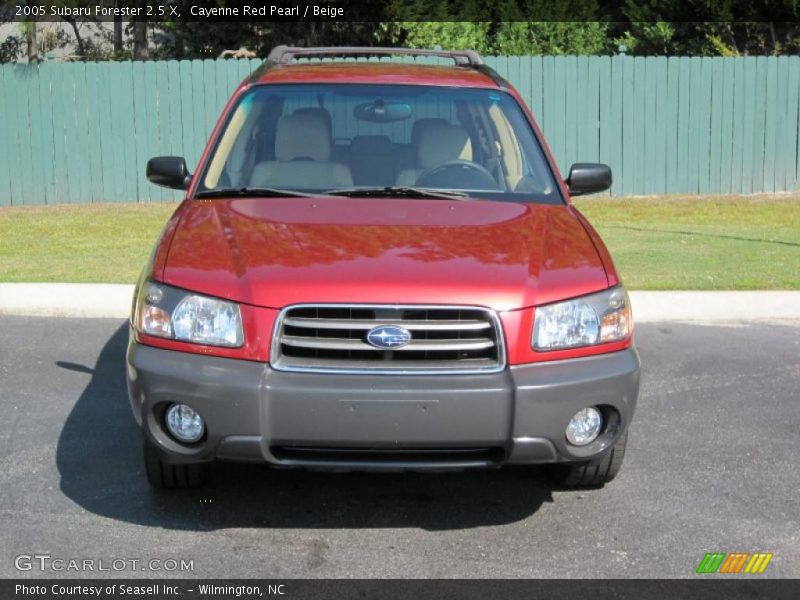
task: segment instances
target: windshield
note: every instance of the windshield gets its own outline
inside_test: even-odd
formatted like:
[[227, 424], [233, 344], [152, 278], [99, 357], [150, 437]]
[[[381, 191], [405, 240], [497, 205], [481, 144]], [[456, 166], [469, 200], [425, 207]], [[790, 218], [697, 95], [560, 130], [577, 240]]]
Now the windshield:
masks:
[[322, 192], [358, 195], [359, 190], [383, 190], [387, 188], [421, 189], [439, 192], [460, 192], [460, 196], [553, 203], [563, 202], [549, 165], [528, 121], [514, 98], [504, 92], [482, 89], [463, 89], [429, 86], [328, 84], [320, 85], [260, 85], [246, 92], [232, 111], [206, 165], [197, 190], [202, 195], [213, 195], [213, 190], [244, 190], [256, 188], [301, 192]]

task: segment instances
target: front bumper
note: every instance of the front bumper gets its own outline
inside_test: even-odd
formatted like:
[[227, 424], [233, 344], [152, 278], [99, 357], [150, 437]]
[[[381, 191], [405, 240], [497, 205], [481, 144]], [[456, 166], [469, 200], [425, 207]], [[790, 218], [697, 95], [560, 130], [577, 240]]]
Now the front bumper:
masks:
[[[127, 353], [128, 393], [135, 418], [147, 436], [161, 450], [163, 460], [174, 463], [208, 461], [217, 459], [271, 463], [280, 466], [394, 469], [456, 468], [580, 461], [595, 458], [609, 449], [631, 421], [639, 391], [639, 357], [633, 349], [585, 358], [515, 366], [494, 374], [420, 376], [312, 374], [277, 371], [262, 363], [176, 352], [140, 345], [131, 338]], [[199, 443], [189, 446], [176, 442], [163, 427], [163, 413], [172, 402], [188, 403], [206, 420], [207, 434]], [[607, 419], [605, 429], [593, 443], [580, 448], [567, 444], [564, 432], [571, 415], [588, 406], [599, 406]]]

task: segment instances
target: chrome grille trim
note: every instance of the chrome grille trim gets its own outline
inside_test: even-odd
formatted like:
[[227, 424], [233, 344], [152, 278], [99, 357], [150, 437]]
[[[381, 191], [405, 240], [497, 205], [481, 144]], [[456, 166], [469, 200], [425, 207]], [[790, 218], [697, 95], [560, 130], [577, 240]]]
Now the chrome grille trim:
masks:
[[[376, 352], [383, 351], [358, 340], [343, 338], [325, 338], [288, 336], [284, 335], [281, 339], [281, 344], [295, 347], [338, 350], [362, 350]], [[418, 351], [449, 351], [481, 349], [495, 347], [495, 342], [490, 339], [462, 340], [454, 339], [452, 340], [423, 340], [413, 341], [402, 347], [392, 349], [393, 352]]]
[[[495, 311], [483, 307], [455, 305], [311, 304], [297, 304], [283, 308], [276, 318], [271, 345], [270, 364], [274, 370], [314, 373], [412, 375], [495, 373], [506, 368], [506, 356], [504, 338], [501, 323]], [[358, 337], [373, 328], [388, 325], [403, 327], [412, 333], [412, 341], [404, 347], [387, 350], [375, 348]], [[418, 359], [414, 355], [404, 354], [403, 360], [393, 359], [395, 353], [416, 352], [457, 352], [490, 353], [484, 356], [470, 356], [447, 359], [423, 357]], [[327, 309], [363, 313], [354, 318], [297, 316], [291, 312]], [[402, 312], [430, 312], [442, 314], [465, 311], [468, 315], [463, 319], [446, 318], [438, 319], [402, 318]], [[286, 356], [290, 349], [306, 350], [314, 356]], [[346, 355], [342, 357], [323, 357], [326, 352], [334, 354], [339, 351]], [[364, 311], [374, 311], [374, 318], [363, 318]], [[368, 355], [373, 352], [384, 355], [379, 361]], [[286, 334], [286, 328], [292, 328], [290, 334]], [[319, 335], [320, 329], [328, 334]]]
[[[386, 319], [380, 321], [380, 325], [390, 325], [401, 326], [408, 330], [479, 330], [491, 328], [491, 323], [484, 321], [449, 321], [445, 320], [439, 321], [424, 321]], [[332, 329], [373, 329], [376, 325], [375, 320], [364, 320], [356, 319], [350, 320], [330, 319], [290, 318], [283, 320], [286, 326]]]

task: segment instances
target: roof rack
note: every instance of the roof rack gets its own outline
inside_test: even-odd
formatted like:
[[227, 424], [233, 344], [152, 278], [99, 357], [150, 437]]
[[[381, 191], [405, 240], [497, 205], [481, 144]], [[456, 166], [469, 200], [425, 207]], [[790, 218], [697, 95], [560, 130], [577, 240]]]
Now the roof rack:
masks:
[[287, 64], [298, 58], [325, 57], [378, 56], [389, 56], [398, 55], [439, 57], [452, 59], [456, 65], [478, 66], [484, 64], [480, 54], [473, 50], [444, 51], [444, 50], [400, 48], [372, 47], [313, 47], [305, 48], [280, 45], [272, 49], [266, 59], [274, 64]]

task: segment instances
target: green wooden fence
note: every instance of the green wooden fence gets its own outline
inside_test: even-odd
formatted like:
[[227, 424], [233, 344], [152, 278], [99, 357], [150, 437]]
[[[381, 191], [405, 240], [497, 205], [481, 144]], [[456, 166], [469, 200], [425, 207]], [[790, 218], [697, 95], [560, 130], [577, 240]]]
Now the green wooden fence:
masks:
[[[543, 57], [490, 57], [486, 61], [515, 85], [533, 110], [564, 173], [572, 162], [603, 161], [612, 167], [615, 179], [613, 195], [683, 193], [746, 193], [796, 190], [800, 165], [798, 116], [800, 89], [800, 57], [687, 58], [643, 57]], [[150, 185], [143, 175], [148, 157], [165, 154], [182, 155], [194, 165], [220, 112], [233, 89], [260, 61], [189, 61], [0, 65], [0, 205], [176, 200], [181, 194]]]

